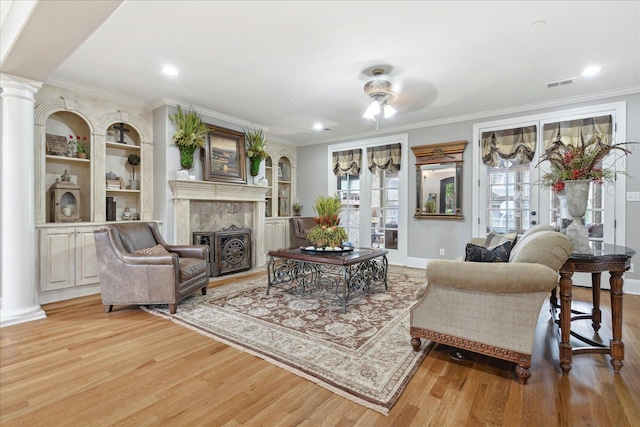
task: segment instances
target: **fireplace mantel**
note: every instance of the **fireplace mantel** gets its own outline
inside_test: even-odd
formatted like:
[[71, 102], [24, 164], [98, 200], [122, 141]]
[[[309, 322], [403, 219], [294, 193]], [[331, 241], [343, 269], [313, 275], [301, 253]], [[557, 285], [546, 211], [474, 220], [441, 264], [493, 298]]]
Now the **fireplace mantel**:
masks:
[[253, 249], [252, 264], [256, 266], [264, 265], [266, 261], [264, 236], [266, 199], [267, 187], [206, 181], [182, 180], [169, 180], [173, 195], [173, 207], [174, 241], [178, 244], [191, 244], [192, 231], [190, 222], [191, 208], [191, 201], [208, 201], [241, 202], [252, 203], [252, 245]]

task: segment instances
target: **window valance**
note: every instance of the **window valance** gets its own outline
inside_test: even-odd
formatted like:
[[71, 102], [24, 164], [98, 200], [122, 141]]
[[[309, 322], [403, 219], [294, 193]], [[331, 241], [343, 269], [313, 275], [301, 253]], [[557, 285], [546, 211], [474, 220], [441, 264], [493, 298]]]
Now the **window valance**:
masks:
[[525, 164], [531, 162], [535, 154], [537, 135], [537, 125], [533, 125], [524, 127], [485, 132], [482, 133], [482, 160], [485, 165], [492, 167], [497, 167], [500, 163], [500, 159], [512, 160], [520, 164]]
[[347, 174], [359, 176], [361, 171], [362, 155], [362, 149], [356, 149], [354, 150], [349, 150], [332, 153], [332, 159], [333, 171], [336, 176], [341, 176]]
[[393, 144], [382, 146], [371, 147], [367, 148], [368, 169], [373, 173], [375, 173], [376, 169], [387, 170], [391, 172], [396, 172], [400, 170], [401, 164], [401, 143]]
[[612, 137], [612, 115], [603, 116], [580, 119], [545, 124], [543, 128], [544, 148], [546, 152], [555, 145], [560, 144], [566, 146], [579, 144], [581, 134], [586, 141], [595, 136], [600, 137], [601, 141], [606, 144], [610, 144]]

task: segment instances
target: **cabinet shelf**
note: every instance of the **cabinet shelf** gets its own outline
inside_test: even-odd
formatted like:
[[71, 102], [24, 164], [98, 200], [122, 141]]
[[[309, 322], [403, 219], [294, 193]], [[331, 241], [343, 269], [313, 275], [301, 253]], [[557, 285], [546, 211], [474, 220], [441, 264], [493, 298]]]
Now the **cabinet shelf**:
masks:
[[75, 162], [80, 163], [90, 163], [90, 159], [83, 159], [72, 157], [59, 156], [51, 155], [46, 155], [46, 157], [47, 161], [51, 161], [61, 163]]
[[112, 142], [106, 142], [105, 144], [107, 148], [118, 149], [133, 151], [140, 151], [140, 147], [136, 145], [127, 144]]
[[140, 190], [122, 189], [106, 189], [106, 192], [109, 193], [140, 193]]

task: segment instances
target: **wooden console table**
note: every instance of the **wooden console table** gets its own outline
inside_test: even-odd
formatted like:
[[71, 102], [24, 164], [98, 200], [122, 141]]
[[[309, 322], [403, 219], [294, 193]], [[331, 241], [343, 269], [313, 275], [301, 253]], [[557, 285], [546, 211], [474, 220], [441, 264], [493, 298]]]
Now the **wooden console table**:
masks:
[[[615, 372], [619, 372], [623, 364], [624, 354], [624, 344], [622, 340], [623, 278], [623, 273], [629, 269], [631, 257], [635, 254], [635, 250], [626, 247], [604, 244], [602, 249], [595, 250], [593, 254], [572, 254], [560, 270], [560, 305], [557, 304], [556, 290], [552, 292], [550, 302], [552, 311], [555, 320], [556, 309], [560, 307], [560, 319], [555, 321], [559, 326], [560, 366], [564, 374], [568, 374], [572, 367], [572, 356], [580, 354], [611, 354], [611, 363]], [[582, 336], [571, 330], [571, 324], [573, 320], [592, 319], [592, 326], [595, 332], [599, 331], [601, 322], [600, 299], [600, 288], [601, 274], [604, 270], [610, 272], [610, 288], [612, 327], [612, 336], [608, 347]], [[592, 293], [593, 301], [591, 315], [571, 310], [572, 294], [572, 276], [574, 272], [592, 273]], [[570, 335], [588, 344], [590, 347], [582, 347], [572, 348], [570, 341]], [[579, 314], [572, 318], [572, 314]]]

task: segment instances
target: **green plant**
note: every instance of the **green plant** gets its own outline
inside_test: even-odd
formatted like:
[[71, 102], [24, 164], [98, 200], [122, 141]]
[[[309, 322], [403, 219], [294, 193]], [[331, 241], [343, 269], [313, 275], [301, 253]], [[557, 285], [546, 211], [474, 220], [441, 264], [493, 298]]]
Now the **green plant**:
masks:
[[77, 145], [77, 153], [87, 153], [88, 148], [86, 146], [84, 142], [80, 141], [79, 141]]
[[425, 209], [427, 213], [435, 213], [436, 211], [436, 200], [434, 199], [428, 199], [425, 203]]
[[133, 170], [132, 175], [132, 180], [135, 180], [135, 166], [137, 166], [140, 164], [140, 160], [141, 160], [139, 156], [135, 154], [132, 154], [128, 156], [127, 163], [131, 165]]
[[611, 182], [615, 179], [614, 171], [602, 168], [602, 160], [610, 153], [615, 150], [622, 151], [625, 155], [631, 152], [624, 146], [637, 142], [625, 142], [614, 144], [609, 144], [602, 142], [603, 138], [601, 135], [593, 135], [586, 141], [581, 134], [578, 141], [571, 141], [570, 145], [565, 145], [558, 141], [541, 156], [539, 164], [544, 161], [550, 161], [552, 170], [542, 176], [541, 185], [551, 187], [554, 192], [561, 192], [564, 188], [564, 181], [573, 180], [590, 180], [601, 185], [604, 181]]
[[245, 136], [245, 141], [247, 156], [250, 158], [256, 158], [265, 159], [268, 157], [268, 153], [266, 151], [266, 137], [262, 129], [243, 129]]
[[300, 203], [296, 202], [292, 205], [292, 209], [296, 212], [297, 212], [301, 211], [302, 207], [302, 205]]
[[191, 106], [186, 112], [179, 105], [175, 114], [170, 114], [169, 119], [176, 129], [172, 139], [180, 149], [180, 159], [181, 167], [185, 169], [189, 169], [193, 167], [193, 155], [196, 149], [205, 145], [205, 138], [209, 130], [208, 126], [202, 119], [201, 115]]
[[339, 215], [342, 206], [340, 199], [336, 196], [321, 196], [316, 199], [315, 205], [313, 208], [317, 215], [314, 220], [318, 225], [312, 228], [307, 235], [308, 240], [314, 242], [318, 246], [322, 246], [327, 245], [333, 247], [340, 246], [342, 242], [348, 240], [347, 234], [343, 227], [339, 227], [340, 220]]

